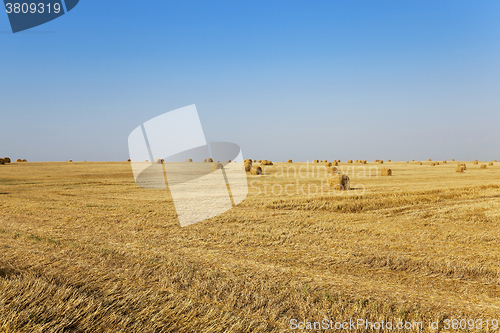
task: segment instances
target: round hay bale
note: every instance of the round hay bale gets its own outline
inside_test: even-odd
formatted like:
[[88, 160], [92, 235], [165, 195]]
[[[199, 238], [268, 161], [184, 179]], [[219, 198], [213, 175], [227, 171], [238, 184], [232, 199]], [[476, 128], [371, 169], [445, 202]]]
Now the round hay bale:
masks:
[[257, 161], [258, 160], [253, 160], [253, 163], [256, 163]]
[[388, 168], [383, 168], [381, 172], [381, 175], [384, 176], [392, 176], [392, 170]]
[[244, 168], [246, 172], [250, 172], [250, 171], [252, 168], [252, 162], [245, 162], [244, 164]]
[[447, 161], [445, 160], [444, 159], [442, 163], [444, 164], [447, 164]]
[[414, 159], [412, 159], [411, 162], [414, 162]]
[[431, 163], [430, 166], [435, 166], [436, 164], [435, 163]]
[[24, 163], [27, 163], [28, 162], [27, 159], [22, 159], [23, 164]]
[[22, 159], [17, 159], [16, 162], [18, 163], [22, 162]]
[[456, 160], [454, 159], [450, 160], [453, 162]]
[[5, 164], [5, 160], [2, 158], [0, 158], [0, 165], [4, 165]]
[[380, 160], [379, 163], [382, 164], [385, 162], [382, 160]]
[[193, 162], [193, 159], [189, 158], [184, 161], [186, 162]]
[[497, 162], [497, 160], [494, 160], [494, 162]]
[[428, 159], [428, 161], [432, 161], [432, 159]]
[[332, 163], [333, 166], [338, 166], [339, 164], [339, 162], [337, 161], [335, 161], [333, 162]]
[[161, 159], [155, 159], [154, 163], [157, 164], [163, 164], [163, 160]]
[[331, 167], [333, 164], [331, 162], [327, 162], [329, 163], [326, 163], [326, 167]]
[[337, 174], [338, 172], [338, 168], [336, 167], [330, 167], [332, 168], [328, 168], [328, 173]]
[[74, 161], [70, 159], [69, 161], [68, 159], [68, 162], [72, 162]]
[[347, 163], [352, 164], [353, 162], [353, 160], [348, 160]]
[[421, 162], [416, 163], [419, 165], [423, 165], [423, 163]]
[[146, 162], [150, 162], [147, 160], [143, 161]]
[[439, 162], [435, 162], [436, 165], [440, 165], [440, 163]]
[[290, 159], [286, 162], [289, 163], [293, 163], [292, 159]]
[[349, 177], [345, 174], [332, 174], [328, 176], [328, 184], [331, 189], [332, 187], [336, 190], [342, 191], [349, 190], [350, 188], [350, 182]]
[[215, 168], [216, 170], [223, 169], [223, 164], [219, 162], [217, 162], [215, 166]]
[[480, 168], [483, 169], [487, 169], [487, 165], [485, 164], [481, 164]]
[[131, 159], [127, 159], [126, 162], [131, 162]]
[[324, 159], [324, 163], [327, 163], [329, 161], [325, 160]]
[[392, 162], [392, 160], [390, 159], [386, 162]]
[[314, 163], [319, 163], [319, 160], [316, 159], [315, 161], [314, 159]]
[[475, 160], [474, 163], [474, 165], [478, 165], [479, 164], [478, 160]]
[[259, 165], [258, 167], [251, 168], [250, 172], [251, 172], [252, 175], [261, 175], [262, 173], [262, 169]]
[[4, 163], [7, 164], [11, 163], [11, 159], [8, 157], [4, 157]]
[[464, 169], [464, 171], [467, 170], [466, 164], [459, 164], [456, 166], [461, 167]]
[[260, 163], [258, 164], [262, 163], [262, 160], [257, 160], [257, 163]]
[[227, 163], [231, 163], [232, 162], [229, 158], [226, 162]]
[[456, 170], [455, 171], [459, 173], [463, 173], [464, 171], [464, 167], [462, 166], [457, 166]]
[[213, 159], [212, 158], [208, 158], [207, 161], [208, 162], [212, 163], [213, 161]]
[[494, 166], [494, 164], [495, 163], [491, 162], [490, 161], [489, 166]]

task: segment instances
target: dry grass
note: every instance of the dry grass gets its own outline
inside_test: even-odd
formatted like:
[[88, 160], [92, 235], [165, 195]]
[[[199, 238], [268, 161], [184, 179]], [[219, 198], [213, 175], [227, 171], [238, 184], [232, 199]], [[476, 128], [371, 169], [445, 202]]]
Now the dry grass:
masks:
[[258, 191], [275, 184], [295, 184], [295, 177], [276, 177], [281, 167], [306, 167], [308, 176], [300, 181], [307, 185], [321, 186], [325, 176], [312, 173], [313, 168], [324, 167], [301, 163], [268, 165], [265, 176], [251, 178], [250, 194], [243, 203], [224, 214], [185, 228], [179, 228], [172, 200], [167, 191], [141, 189], [134, 184], [130, 163], [89, 163], [21, 163], [2, 166], [0, 181], [0, 325], [2, 332], [289, 332], [289, 319], [309, 320], [362, 318], [374, 321], [425, 321], [437, 318], [497, 318], [500, 305], [500, 275], [498, 250], [500, 235], [500, 167], [492, 167], [482, 171], [476, 168], [460, 174], [451, 172], [457, 166], [449, 164], [434, 168], [420, 168], [414, 164], [392, 162], [391, 167], [397, 176], [360, 178], [355, 165], [341, 167], [353, 184], [364, 184], [367, 193], [356, 195], [343, 191], [338, 195], [262, 195]]

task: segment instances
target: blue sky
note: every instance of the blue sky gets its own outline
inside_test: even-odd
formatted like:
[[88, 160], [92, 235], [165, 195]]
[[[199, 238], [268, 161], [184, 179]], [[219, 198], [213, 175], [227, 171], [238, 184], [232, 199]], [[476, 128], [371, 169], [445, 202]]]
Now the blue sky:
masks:
[[245, 158], [276, 160], [363, 159], [423, 160], [429, 159], [500, 160], [500, 1], [295, 1], [291, 0], [165, 1], [82, 0], [72, 11], [58, 19], [25, 32], [11, 34], [6, 13], [0, 16], [0, 155], [37, 161], [74, 160], [123, 160], [128, 158], [127, 138], [131, 131], [142, 123], [165, 112], [195, 103], [208, 141], [228, 141], [240, 144]]

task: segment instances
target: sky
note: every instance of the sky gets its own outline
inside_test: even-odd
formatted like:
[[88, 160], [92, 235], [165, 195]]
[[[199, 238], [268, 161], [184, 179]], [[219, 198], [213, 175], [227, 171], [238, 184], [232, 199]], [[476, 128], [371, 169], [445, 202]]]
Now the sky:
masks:
[[0, 14], [0, 155], [37, 161], [120, 161], [128, 158], [128, 136], [139, 125], [166, 112], [190, 105], [196, 105], [207, 141], [227, 141], [240, 145], [244, 158], [299, 161], [346, 159], [439, 160], [500, 160], [500, 1], [422, 0], [333, 1], [259, 0], [191, 0], [165, 1], [82, 0], [72, 11], [53, 21], [26, 31], [13, 34], [6, 14]]

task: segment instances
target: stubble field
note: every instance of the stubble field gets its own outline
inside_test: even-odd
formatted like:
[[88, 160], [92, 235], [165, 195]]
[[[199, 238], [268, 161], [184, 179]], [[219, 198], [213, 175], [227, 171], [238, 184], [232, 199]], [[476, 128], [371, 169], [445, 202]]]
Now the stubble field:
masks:
[[[341, 194], [325, 192], [325, 175], [312, 170], [324, 164], [282, 163], [264, 167], [264, 176], [248, 175], [249, 195], [239, 206], [207, 221], [180, 228], [169, 192], [136, 187], [129, 162], [76, 162], [72, 163], [14, 163], [0, 166], [0, 332], [258, 332], [290, 332], [290, 320], [317, 322], [325, 319], [342, 322], [357, 319], [381, 322], [423, 322], [426, 331], [428, 321], [451, 319], [500, 319], [500, 164], [482, 169], [471, 162], [451, 162], [434, 166], [403, 162], [356, 164], [341, 163], [340, 167], [351, 177], [352, 190]], [[391, 167], [394, 176], [380, 177], [381, 167]], [[458, 163], [467, 163], [466, 173], [454, 172]]]

